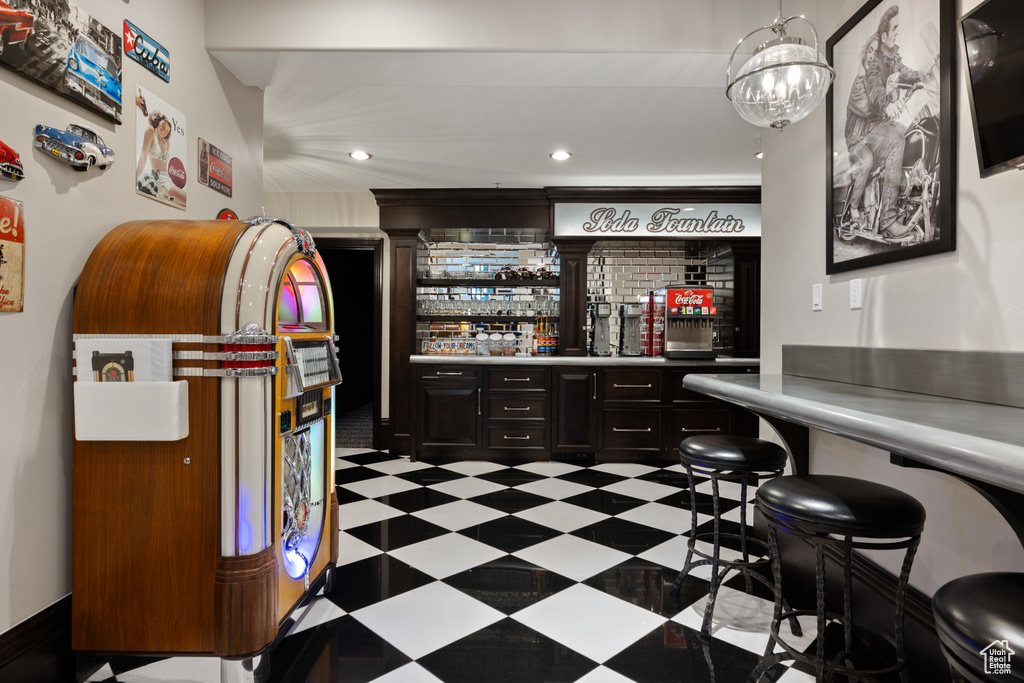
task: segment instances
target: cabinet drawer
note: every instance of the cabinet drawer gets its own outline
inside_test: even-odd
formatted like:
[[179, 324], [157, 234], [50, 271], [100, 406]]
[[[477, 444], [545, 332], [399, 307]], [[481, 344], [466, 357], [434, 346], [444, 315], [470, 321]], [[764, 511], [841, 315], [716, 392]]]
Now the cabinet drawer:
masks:
[[413, 366], [414, 376], [425, 382], [470, 382], [475, 385], [479, 376], [477, 368], [471, 368], [452, 366], [442, 366]]
[[548, 412], [548, 396], [499, 396], [489, 395], [487, 399], [487, 418], [494, 420], [545, 420]]
[[653, 450], [660, 450], [662, 427], [662, 410], [605, 410], [603, 414], [602, 445], [604, 449]]
[[548, 448], [548, 441], [547, 430], [545, 426], [496, 425], [491, 424], [487, 430], [487, 447], [493, 449], [506, 449], [525, 450], [530, 449], [540, 450]]
[[488, 370], [488, 389], [493, 392], [524, 391], [547, 392], [549, 383], [548, 378], [548, 368], [510, 368], [492, 368]]
[[669, 431], [667, 437], [667, 447], [673, 449], [684, 439], [693, 436], [715, 434], [728, 434], [730, 430], [730, 411], [726, 409], [712, 409], [708, 410], [671, 410], [669, 418]]
[[605, 401], [642, 401], [661, 402], [661, 369], [631, 370], [605, 370], [603, 384], [604, 392], [603, 396]]

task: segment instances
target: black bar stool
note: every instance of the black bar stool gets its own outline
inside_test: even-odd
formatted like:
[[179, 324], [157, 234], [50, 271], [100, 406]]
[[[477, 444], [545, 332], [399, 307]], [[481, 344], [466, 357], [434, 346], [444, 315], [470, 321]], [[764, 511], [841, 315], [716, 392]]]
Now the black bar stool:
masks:
[[[756, 579], [770, 589], [775, 588], [765, 577], [755, 571], [756, 567], [769, 563], [767, 543], [755, 538], [748, 538], [746, 530], [747, 487], [764, 479], [778, 477], [783, 473], [787, 460], [787, 452], [782, 446], [762, 439], [740, 436], [692, 436], [682, 441], [679, 447], [681, 462], [687, 473], [691, 505], [691, 531], [688, 539], [686, 560], [671, 589], [671, 596], [677, 596], [682, 582], [692, 569], [711, 564], [711, 582], [700, 634], [706, 638], [710, 636], [710, 629], [717, 592], [726, 575], [735, 570], [744, 575], [747, 593], [751, 591], [751, 578]], [[721, 481], [739, 482], [740, 488], [740, 529], [738, 534], [725, 533], [720, 530], [720, 506], [719, 485]], [[698, 508], [693, 475], [709, 477], [712, 487], [713, 515], [714, 531], [697, 534]], [[731, 539], [739, 542], [742, 560], [724, 560], [720, 557], [722, 539]], [[713, 551], [709, 554], [694, 547], [698, 541], [710, 542]], [[751, 545], [757, 554], [755, 560], [750, 557]], [[703, 559], [694, 561], [695, 555]]]
[[[823, 475], [784, 476], [764, 484], [757, 491], [756, 504], [768, 524], [769, 545], [775, 583], [775, 613], [764, 658], [748, 680], [754, 682], [782, 660], [794, 659], [815, 668], [817, 681], [831, 680], [836, 673], [857, 681], [899, 671], [901, 681], [908, 682], [904, 645], [904, 606], [908, 578], [925, 520], [925, 510], [917, 500], [902, 491], [876, 483], [847, 477]], [[855, 668], [851, 659], [853, 647], [852, 588], [852, 553], [854, 549], [906, 549], [896, 593], [893, 635], [880, 634], [895, 650], [895, 663], [881, 668], [865, 670]], [[784, 611], [778, 531], [798, 536], [814, 546], [815, 558], [816, 610]], [[814, 614], [817, 618], [816, 653], [812, 656], [799, 651], [779, 636], [779, 624], [785, 619]], [[843, 568], [843, 614], [826, 610], [825, 569], [825, 548], [835, 548], [841, 552]], [[825, 631], [828, 620], [843, 626], [843, 649], [825, 659]], [[776, 642], [785, 652], [773, 654]]]
[[942, 651], [956, 680], [964, 680], [976, 683], [993, 680], [1024, 681], [1024, 573], [995, 572], [964, 576], [942, 586], [933, 596], [933, 612]]

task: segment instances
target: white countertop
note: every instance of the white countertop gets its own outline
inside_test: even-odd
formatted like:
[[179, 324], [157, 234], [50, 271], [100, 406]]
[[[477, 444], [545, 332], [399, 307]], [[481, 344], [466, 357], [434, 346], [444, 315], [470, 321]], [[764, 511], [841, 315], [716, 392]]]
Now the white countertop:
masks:
[[730, 358], [671, 360], [659, 357], [587, 356], [484, 356], [457, 354], [452, 355], [439, 354], [435, 355], [410, 355], [410, 363], [415, 364], [497, 365], [612, 365], [619, 366], [624, 365], [654, 367], [702, 367], [721, 366], [758, 367], [760, 363], [759, 358]]
[[686, 388], [747, 408], [752, 411], [844, 437], [898, 454], [949, 472], [972, 478], [1024, 494], [1024, 408], [1013, 407], [788, 375], [736, 374], [690, 374], [683, 379]]

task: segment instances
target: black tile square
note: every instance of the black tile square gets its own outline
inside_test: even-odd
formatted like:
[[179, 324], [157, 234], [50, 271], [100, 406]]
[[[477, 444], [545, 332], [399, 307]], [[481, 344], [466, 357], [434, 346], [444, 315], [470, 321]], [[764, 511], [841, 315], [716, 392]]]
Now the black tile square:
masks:
[[409, 663], [410, 658], [352, 617], [348, 615], [283, 639], [271, 656], [271, 669], [266, 680], [283, 683], [304, 683], [308, 681], [334, 681], [338, 683], [369, 683]]
[[394, 455], [379, 451], [368, 451], [368, 452], [351, 455], [337, 456], [340, 458], [357, 464], [364, 465], [378, 463], [393, 460], [402, 460], [401, 456]]
[[384, 476], [384, 474], [368, 468], [360, 466], [336, 470], [335, 475], [335, 485], [341, 485], [348, 484]]
[[595, 668], [596, 662], [512, 619], [506, 618], [417, 660], [420, 665], [446, 683], [573, 683]]
[[463, 478], [463, 475], [438, 467], [431, 467], [431, 468], [396, 474], [396, 476], [405, 480], [425, 486], [441, 483], [455, 479]]
[[560, 475], [555, 478], [579, 484], [591, 486], [596, 489], [621, 481], [629, 477], [626, 477], [607, 472], [586, 468]]
[[[583, 584], [655, 613], [670, 618], [682, 611], [681, 600], [670, 595], [670, 590], [678, 572], [649, 561], [634, 557], [584, 580]], [[693, 597], [688, 589], [681, 598], [695, 600], [707, 594], [707, 582], [704, 582], [703, 592]]]
[[510, 488], [547, 478], [547, 477], [521, 470], [511, 469], [505, 469], [490, 473], [477, 475], [477, 478], [506, 486]]
[[326, 598], [347, 612], [353, 612], [357, 610], [433, 582], [434, 578], [387, 554], [382, 554], [370, 558], [336, 567], [333, 590], [324, 594]]
[[707, 641], [701, 639], [699, 633], [670, 620], [605, 662], [604, 666], [625, 676], [636, 683], [662, 683], [668, 681], [714, 681], [718, 683], [743, 683], [760, 662], [759, 656], [727, 642], [713, 638]]
[[366, 500], [368, 500], [366, 496], [359, 494], [339, 485], [335, 487], [336, 495], [339, 505]]
[[[686, 473], [674, 470], [670, 470], [665, 467], [656, 471], [644, 474], [635, 478], [639, 480], [649, 481], [688, 490], [689, 485]], [[695, 487], [707, 479], [694, 476]]]
[[580, 506], [592, 510], [614, 516], [622, 513], [641, 505], [647, 504], [648, 501], [602, 490], [596, 490], [580, 494], [564, 499], [563, 502]]
[[349, 534], [386, 552], [448, 533], [448, 530], [411, 515], [405, 515], [398, 517], [345, 530]]
[[510, 555], [448, 577], [442, 580], [449, 585], [501, 612], [510, 615], [574, 585], [575, 581]]
[[673, 533], [618, 518], [608, 518], [571, 532], [572, 535], [634, 555], [642, 553], [675, 537]]
[[514, 489], [505, 489], [491, 493], [468, 499], [475, 503], [488, 506], [506, 513], [510, 514], [552, 502], [549, 498]]
[[[728, 520], [720, 520], [719, 528], [720, 530], [720, 540], [722, 547], [728, 548], [739, 551], [741, 550], [741, 544], [738, 536], [741, 528], [738, 523]], [[714, 529], [714, 520], [709, 520], [697, 527], [697, 535], [708, 534], [705, 538], [699, 539], [711, 542]], [[757, 540], [753, 527], [748, 524], [746, 531], [747, 537]], [[763, 546], [757, 545], [751, 545], [747, 547], [751, 553], [757, 555]]]
[[432, 489], [420, 488], [388, 495], [376, 500], [402, 511], [410, 513], [459, 500], [458, 498]]
[[460, 534], [504, 551], [509, 554], [563, 534], [556, 530], [515, 516], [507, 515], [482, 524], [459, 530]]

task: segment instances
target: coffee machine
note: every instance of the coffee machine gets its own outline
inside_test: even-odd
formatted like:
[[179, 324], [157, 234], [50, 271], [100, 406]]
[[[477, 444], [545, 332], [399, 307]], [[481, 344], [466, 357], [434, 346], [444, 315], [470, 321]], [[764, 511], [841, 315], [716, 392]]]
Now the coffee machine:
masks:
[[713, 348], [715, 320], [717, 315], [717, 307], [713, 305], [713, 289], [677, 288], [667, 288], [665, 297], [664, 354], [667, 359], [702, 359], [715, 358], [718, 352]]
[[591, 319], [592, 335], [591, 354], [595, 356], [611, 356], [610, 335], [610, 326], [611, 304], [603, 301], [591, 303]]
[[641, 356], [641, 329], [642, 307], [640, 303], [626, 303], [621, 305], [619, 309], [620, 323], [620, 356]]

